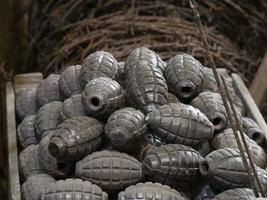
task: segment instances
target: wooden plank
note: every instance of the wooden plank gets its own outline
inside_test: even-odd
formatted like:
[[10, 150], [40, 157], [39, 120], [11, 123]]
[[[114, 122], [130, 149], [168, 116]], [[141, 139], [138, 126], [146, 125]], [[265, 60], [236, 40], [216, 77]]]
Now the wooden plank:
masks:
[[11, 82], [8, 82], [5, 87], [6, 101], [6, 124], [7, 134], [8, 156], [8, 179], [9, 199], [12, 200], [21, 200], [20, 190], [20, 186], [19, 177], [17, 148], [16, 129], [15, 108], [15, 99], [14, 90], [13, 86]]

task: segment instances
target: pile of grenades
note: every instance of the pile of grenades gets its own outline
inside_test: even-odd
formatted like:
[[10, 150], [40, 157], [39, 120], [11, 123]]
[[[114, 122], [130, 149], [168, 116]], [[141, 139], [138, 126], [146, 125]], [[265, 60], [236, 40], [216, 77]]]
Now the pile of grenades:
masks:
[[[16, 112], [18, 121], [17, 132], [18, 142], [22, 150], [19, 155], [19, 161], [22, 184], [21, 192], [24, 199], [29, 200], [100, 200], [115, 199], [122, 200], [147, 199], [152, 200], [217, 199], [256, 199], [250, 183], [248, 174], [244, 165], [220, 95], [212, 71], [190, 55], [182, 53], [176, 55], [166, 63], [154, 51], [142, 46], [132, 51], [124, 62], [118, 62], [109, 52], [99, 51], [91, 54], [85, 58], [82, 65], [75, 65], [65, 68], [61, 75], [53, 74], [42, 80], [38, 87], [26, 90], [16, 97]], [[267, 192], [266, 154], [264, 149], [265, 141], [264, 134], [253, 120], [244, 116], [247, 112], [235, 91], [231, 77], [225, 74], [228, 89], [232, 97], [248, 143], [264, 193]]]

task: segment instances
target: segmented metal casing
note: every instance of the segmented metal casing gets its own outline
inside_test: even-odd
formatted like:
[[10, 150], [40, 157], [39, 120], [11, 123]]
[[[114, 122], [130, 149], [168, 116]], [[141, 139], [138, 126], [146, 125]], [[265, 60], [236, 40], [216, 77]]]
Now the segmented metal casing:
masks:
[[233, 189], [230, 189], [223, 192], [215, 196], [212, 200], [228, 200], [226, 199], [235, 200], [254, 200], [256, 197], [253, 190], [248, 188], [237, 188]]
[[180, 101], [174, 94], [170, 93], [168, 93], [167, 100], [168, 105], [170, 103], [180, 103]]

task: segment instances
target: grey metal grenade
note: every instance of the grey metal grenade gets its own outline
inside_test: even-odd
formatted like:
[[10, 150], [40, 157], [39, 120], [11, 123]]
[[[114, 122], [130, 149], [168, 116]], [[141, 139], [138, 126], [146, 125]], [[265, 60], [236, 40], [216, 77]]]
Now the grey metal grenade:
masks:
[[95, 152], [85, 157], [81, 160], [76, 163], [76, 172], [75, 170], [76, 177], [86, 180], [90, 181], [95, 184], [96, 184], [105, 190], [114, 191], [119, 191], [130, 185], [134, 184], [142, 180], [143, 176], [142, 170], [142, 166], [140, 162], [131, 156], [127, 154], [114, 151], [103, 150], [101, 151]]
[[60, 180], [53, 183], [47, 186], [42, 192], [40, 200], [108, 200], [108, 195], [101, 188], [96, 185], [95, 185], [90, 182], [81, 180], [82, 179], [68, 179], [64, 180]]
[[52, 74], [50, 74], [47, 78], [42, 80], [39, 85], [36, 92], [37, 94], [37, 99], [39, 107], [43, 106], [44, 105], [53, 101], [62, 101], [63, 99], [63, 97], [60, 92], [58, 83], [59, 81], [60, 75]]
[[56, 130], [55, 130], [50, 138], [49, 145], [49, 150], [52, 155], [57, 158], [61, 160], [70, 161], [76, 161], [82, 159], [86, 155], [91, 153], [97, 150], [101, 143], [102, 139], [103, 128], [103, 124], [94, 118], [82, 116], [76, 116], [69, 119], [60, 124]]
[[237, 188], [233, 189], [230, 189], [216, 195], [212, 200], [224, 200], [228, 199], [233, 200], [252, 200], [256, 198], [255, 194], [253, 190], [248, 188]]
[[143, 112], [146, 113], [150, 111], [156, 107], [166, 104], [167, 102], [168, 91], [166, 82], [160, 69], [155, 67], [150, 63], [146, 61], [142, 60], [135, 65], [130, 68], [130, 69], [126, 71], [126, 93], [127, 99], [135, 108], [139, 109]]
[[35, 135], [34, 125], [35, 121], [35, 115], [30, 115], [26, 117], [25, 117], [21, 123], [17, 126], [17, 137], [18, 141], [22, 148], [24, 148], [32, 144], [37, 144], [38, 142]]
[[173, 187], [182, 186], [186, 184], [192, 183], [198, 179], [200, 175], [199, 168], [199, 162], [203, 159], [199, 152], [188, 146], [177, 144], [167, 144], [159, 147], [153, 147], [148, 150], [143, 161], [143, 167], [144, 173], [149, 176], [149, 180], [169, 185]]
[[40, 200], [41, 195], [43, 190], [49, 185], [55, 182], [56, 181], [52, 176], [42, 173], [40, 174], [36, 174], [29, 177], [23, 184], [21, 190], [22, 198], [26, 200]]
[[114, 79], [119, 76], [118, 75], [118, 68], [116, 59], [109, 53], [104, 51], [98, 51], [89, 55], [84, 59], [80, 73], [80, 83], [83, 88], [85, 87], [88, 82], [96, 78], [103, 77], [108, 77], [112, 79]]
[[85, 107], [87, 110], [90, 116], [93, 116], [97, 118], [108, 118], [110, 114], [119, 109], [123, 107], [124, 107], [125, 101], [123, 91], [120, 85], [115, 81], [107, 77], [101, 77], [95, 79], [91, 81], [86, 85], [85, 89], [82, 94], [82, 102]]
[[206, 116], [201, 112], [197, 109], [191, 106], [180, 103], [172, 103], [170, 104], [161, 106], [157, 109], [155, 109], [146, 115], [146, 120], [148, 127], [152, 129], [157, 136], [167, 143], [178, 143], [195, 147], [199, 146], [212, 138], [213, 134], [213, 126]]
[[121, 109], [114, 112], [108, 119], [107, 123], [105, 127], [105, 134], [109, 141], [112, 147], [119, 150], [127, 152], [135, 152], [138, 147], [139, 146], [142, 139], [147, 132], [147, 126], [145, 122], [145, 115], [140, 111], [130, 107], [126, 107], [126, 108]]
[[58, 101], [53, 101], [53, 102], [46, 104], [39, 109], [36, 115], [35, 124], [35, 133], [37, 138], [40, 139], [45, 136], [47, 135], [47, 133], [51, 131], [56, 129], [57, 127], [61, 122], [61, 115], [60, 117], [62, 107], [62, 103]]
[[201, 63], [193, 57], [190, 55], [186, 54], [182, 53], [184, 54], [179, 54], [169, 60], [169, 61], [164, 72], [164, 75], [168, 84], [169, 90], [171, 92], [176, 95], [179, 99], [186, 101], [190, 101], [200, 93], [202, 85], [204, 75], [203, 72], [203, 67]]
[[163, 185], [159, 183], [144, 182], [146, 183], [139, 183], [135, 185], [132, 185], [128, 187], [123, 191], [121, 191], [118, 195], [118, 200], [150, 200], [154, 199], [161, 200], [187, 200], [188, 198], [184, 196], [180, 193], [174, 189], [166, 185]]
[[81, 101], [81, 94], [77, 94], [73, 95], [69, 98], [64, 101], [62, 105], [61, 116], [61, 120], [64, 121], [71, 118], [75, 116], [87, 116], [88, 114], [88, 113], [85, 108]]
[[170, 93], [168, 93], [167, 100], [168, 105], [170, 103], [180, 103], [180, 101], [174, 94]]
[[212, 92], [219, 93], [219, 92], [216, 80], [214, 76], [213, 72], [211, 68], [203, 67], [204, 70], [203, 71], [204, 76], [202, 85], [201, 92], [209, 91]]
[[65, 98], [69, 98], [70, 96], [74, 94], [78, 94], [82, 93], [82, 88], [80, 85], [79, 79], [81, 67], [83, 66], [79, 65], [73, 65], [71, 66], [70, 66], [65, 69], [64, 70], [60, 76], [58, 84], [59, 84], [59, 88], [61, 93]]
[[30, 115], [36, 114], [36, 113], [38, 109], [36, 94], [36, 88], [31, 88], [33, 89], [27, 90], [23, 92], [19, 95], [16, 98], [15, 105], [16, 109], [16, 113], [17, 117], [21, 120], [26, 117]]

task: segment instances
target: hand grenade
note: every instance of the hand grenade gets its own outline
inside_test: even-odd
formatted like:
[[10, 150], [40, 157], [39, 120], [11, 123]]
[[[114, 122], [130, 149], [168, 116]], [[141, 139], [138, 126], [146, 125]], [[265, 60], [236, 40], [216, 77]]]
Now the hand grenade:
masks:
[[167, 100], [168, 105], [170, 103], [180, 103], [179, 99], [173, 94], [172, 93], [168, 93]]
[[75, 116], [87, 116], [88, 114], [88, 113], [85, 108], [81, 101], [81, 94], [76, 94], [74, 95], [73, 95], [69, 98], [64, 101], [62, 105], [61, 118], [62, 121], [66, 121], [64, 120], [69, 119]]
[[30, 116], [25, 117], [21, 123], [17, 126], [17, 138], [20, 145], [24, 148], [32, 144], [37, 144], [38, 142], [36, 138], [34, 129], [35, 117], [37, 116], [33, 115], [28, 115]]
[[70, 96], [74, 94], [78, 94], [82, 93], [82, 87], [80, 86], [79, 79], [80, 71], [82, 66], [80, 65], [74, 65], [70, 66], [65, 69], [64, 70], [60, 76], [59, 81], [59, 88], [61, 93], [65, 98], [69, 98]]
[[45, 188], [56, 181], [52, 176], [42, 173], [40, 174], [38, 174], [31, 176], [23, 183], [21, 192], [22, 194], [23, 199], [28, 200], [40, 200], [41, 194], [44, 189]]
[[59, 81], [60, 75], [51, 74], [45, 79], [41, 81], [37, 89], [37, 98], [39, 107], [43, 106], [44, 105], [53, 101], [62, 101], [63, 99], [63, 97], [60, 92], [58, 83]]
[[40, 108], [36, 116], [35, 123], [35, 132], [38, 139], [40, 139], [45, 136], [47, 135], [47, 133], [51, 131], [56, 129], [59, 124], [61, 123], [61, 119], [60, 115], [62, 107], [62, 103], [58, 101], [54, 101], [54, 102], [49, 103]]
[[105, 127], [105, 132], [106, 136], [109, 140], [111, 145], [112, 146], [116, 149], [129, 152], [135, 152], [138, 147], [142, 139], [147, 132], [147, 126], [145, 122], [145, 118], [144, 114], [140, 111], [130, 107], [128, 107], [116, 111], [109, 117], [107, 123]]
[[100, 77], [102, 78], [97, 78], [91, 81], [87, 84], [85, 89], [83, 93], [82, 94], [82, 102], [85, 107], [90, 115], [99, 118], [108, 118], [110, 114], [119, 109], [123, 107], [125, 102], [123, 93], [120, 85], [115, 81], [109, 78], [105, 77]]
[[153, 199], [162, 200], [187, 200], [188, 198], [184, 196], [174, 189], [170, 188], [169, 186], [158, 183], [144, 182], [146, 183], [139, 183], [135, 185], [132, 185], [126, 188], [125, 191], [120, 192], [118, 196], [118, 200], [134, 200], [132, 199], [138, 200], [136, 199], [149, 200]]
[[211, 139], [213, 135], [213, 126], [206, 116], [201, 112], [197, 109], [191, 106], [180, 103], [176, 104], [171, 103], [171, 104], [160, 106], [159, 109], [156, 109], [148, 113], [146, 117], [146, 121], [148, 125], [148, 127], [154, 130], [155, 134], [159, 137], [164, 141], [168, 143], [178, 143], [182, 144], [196, 147]]
[[200, 93], [202, 85], [204, 75], [203, 72], [203, 67], [201, 63], [193, 57], [191, 55], [185, 54], [178, 54], [169, 61], [166, 68], [164, 72], [165, 77], [169, 87], [170, 92], [174, 94], [180, 99], [184, 101], [190, 101]]
[[211, 68], [204, 67], [203, 70], [204, 68], [203, 75], [204, 73], [204, 78], [203, 80], [201, 92], [205, 92], [207, 91], [216, 93], [220, 93], [219, 92], [216, 80], [214, 76], [213, 72]]
[[96, 52], [91, 54], [84, 59], [80, 73], [80, 83], [82, 87], [85, 87], [88, 82], [96, 78], [103, 77], [108, 77], [112, 79], [114, 79], [118, 77], [118, 68], [116, 59], [109, 53], [104, 51], [98, 51]]
[[99, 187], [87, 181], [84, 181], [80, 179], [67, 179], [65, 180], [60, 180], [53, 183], [46, 187], [42, 192], [40, 200], [108, 200], [108, 195]]
[[112, 191], [119, 191], [130, 185], [134, 184], [142, 180], [143, 176], [142, 170], [142, 166], [140, 162], [127, 154], [114, 151], [103, 150], [101, 151], [92, 153], [85, 157], [80, 161], [76, 162], [76, 177], [86, 180], [90, 181], [95, 184], [101, 187], [102, 189]]
[[37, 110], [38, 110], [36, 94], [36, 88], [35, 88], [25, 91], [16, 97], [16, 103], [15, 101], [16, 109], [16, 113], [19, 119], [21, 120], [27, 116], [34, 114], [36, 114]]
[[226, 199], [233, 200], [252, 200], [256, 198], [256, 197], [253, 190], [248, 188], [236, 188], [234, 189], [230, 189], [223, 192], [215, 196], [212, 200], [228, 200]]
[[167, 102], [168, 91], [166, 82], [160, 69], [155, 67], [150, 63], [146, 61], [142, 60], [128, 70], [126, 72], [126, 92], [128, 101], [135, 107], [146, 113], [150, 111], [156, 107], [166, 104]]
[[41, 167], [43, 171], [52, 176], [59, 178], [64, 178], [68, 176], [71, 171], [72, 166], [71, 165], [69, 162], [58, 160], [50, 154], [48, 147], [49, 145], [49, 140], [51, 136], [52, 133], [51, 133], [46, 136], [40, 141], [38, 149], [39, 161]]
[[[221, 133], [216, 134], [213, 138], [211, 142], [212, 145], [214, 149], [231, 148], [238, 148], [238, 147], [233, 130], [229, 128], [225, 130]], [[267, 160], [266, 161], [266, 157], [267, 159], [265, 151], [255, 142], [249, 138], [245, 135], [244, 135], [249, 148], [253, 159], [255, 162], [255, 164], [262, 168], [265, 168]]]
[[181, 186], [186, 184], [194, 182], [200, 176], [199, 167], [199, 162], [203, 159], [201, 155], [197, 151], [190, 147], [178, 144], [167, 144], [159, 147], [153, 147], [149, 149], [143, 161], [143, 169], [145, 174], [149, 176], [149, 180], [169, 185], [173, 187]]
[[101, 135], [103, 131], [103, 124], [94, 118], [82, 116], [77, 116], [67, 120], [58, 126], [58, 127], [54, 132], [50, 139], [49, 146], [49, 150], [52, 155], [57, 158], [62, 160], [71, 161], [75, 161], [79, 160], [88, 154], [96, 150], [100, 145], [102, 140]]

